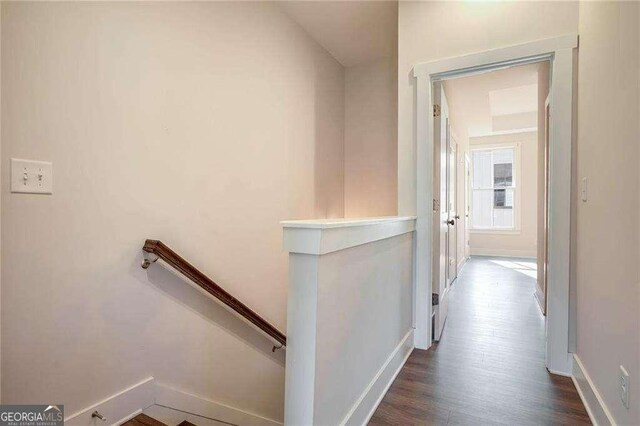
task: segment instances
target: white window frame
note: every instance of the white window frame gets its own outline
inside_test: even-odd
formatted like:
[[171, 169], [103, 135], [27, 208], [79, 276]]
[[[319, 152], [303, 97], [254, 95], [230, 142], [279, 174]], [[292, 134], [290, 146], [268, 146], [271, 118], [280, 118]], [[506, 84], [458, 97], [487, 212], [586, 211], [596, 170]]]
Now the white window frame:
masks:
[[[479, 234], [520, 234], [521, 230], [521, 142], [511, 142], [507, 143], [502, 143], [470, 145], [471, 156], [470, 173], [469, 194], [470, 212], [470, 233]], [[474, 227], [473, 214], [473, 190], [474, 192], [473, 179], [474, 174], [473, 165], [473, 151], [489, 151], [502, 150], [505, 149], [514, 149], [513, 175], [514, 185], [513, 227], [500, 227], [478, 228]]]

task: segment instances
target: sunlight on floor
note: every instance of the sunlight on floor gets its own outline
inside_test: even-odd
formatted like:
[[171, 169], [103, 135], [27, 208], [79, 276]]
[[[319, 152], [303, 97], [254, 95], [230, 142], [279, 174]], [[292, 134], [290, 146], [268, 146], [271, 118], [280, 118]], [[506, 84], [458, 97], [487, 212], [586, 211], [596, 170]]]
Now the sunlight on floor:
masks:
[[519, 272], [532, 278], [537, 279], [537, 266], [536, 262], [532, 261], [526, 261], [516, 260], [512, 261], [500, 260], [489, 260], [493, 263], [513, 270]]

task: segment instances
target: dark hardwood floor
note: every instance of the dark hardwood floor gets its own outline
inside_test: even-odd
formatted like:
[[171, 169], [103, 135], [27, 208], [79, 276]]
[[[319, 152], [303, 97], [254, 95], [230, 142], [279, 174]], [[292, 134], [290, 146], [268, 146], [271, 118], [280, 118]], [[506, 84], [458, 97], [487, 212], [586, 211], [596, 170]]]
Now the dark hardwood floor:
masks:
[[142, 413], [122, 424], [121, 426], [169, 426], [164, 423], [157, 420], [145, 414]]
[[533, 295], [535, 284], [535, 261], [524, 259], [473, 257], [467, 262], [449, 294], [449, 312], [441, 341], [426, 351], [414, 350], [369, 423], [371, 425], [506, 425], [576, 425], [591, 424], [585, 409], [570, 378], [552, 375], [545, 369], [544, 358], [545, 354], [544, 321]]
[[[169, 426], [165, 423], [161, 422], [156, 419], [145, 414], [142, 413], [122, 424], [121, 426]], [[176, 426], [198, 426], [194, 424], [186, 420], [185, 420], [180, 423]]]

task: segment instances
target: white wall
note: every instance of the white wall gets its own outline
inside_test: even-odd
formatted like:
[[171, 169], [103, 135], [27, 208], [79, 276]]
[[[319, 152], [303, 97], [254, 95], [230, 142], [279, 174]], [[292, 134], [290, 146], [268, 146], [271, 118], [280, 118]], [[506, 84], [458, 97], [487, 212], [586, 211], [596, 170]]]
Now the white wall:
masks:
[[338, 425], [349, 412], [412, 327], [412, 285], [413, 233], [405, 234], [321, 256], [319, 261], [316, 376], [315, 392], [316, 398], [314, 425]]
[[469, 139], [470, 149], [480, 148], [484, 145], [507, 144], [520, 144], [519, 169], [516, 176], [520, 202], [519, 214], [520, 226], [515, 233], [496, 231], [492, 232], [478, 231], [471, 231], [470, 241], [471, 255], [498, 255], [522, 257], [536, 257], [537, 233], [537, 175], [537, 159], [538, 155], [537, 132], [522, 133], [473, 138]]
[[466, 239], [465, 206], [465, 155], [469, 156], [470, 161], [469, 148], [468, 123], [463, 113], [457, 108], [458, 102], [463, 102], [463, 99], [457, 99], [452, 90], [450, 83], [455, 80], [444, 81], [445, 96], [446, 95], [449, 108], [449, 113], [452, 137], [457, 144], [456, 149], [457, 172], [456, 175], [456, 212], [460, 218], [457, 222], [457, 232], [456, 236], [457, 244], [457, 258], [458, 268], [462, 267], [463, 263], [466, 259], [465, 255]]
[[284, 246], [290, 253], [290, 274], [287, 333], [289, 337], [287, 354], [285, 422], [292, 425], [312, 425], [365, 424], [413, 348], [412, 297], [415, 217], [366, 220], [316, 221], [284, 222]]
[[399, 2], [398, 82], [398, 213], [402, 215], [415, 214], [415, 193], [416, 189], [414, 104], [415, 88], [411, 70], [415, 64], [444, 58], [487, 50], [575, 32], [577, 32], [578, 4], [573, 2]]
[[[638, 162], [639, 157], [640, 87], [639, 57], [640, 49], [640, 7], [639, 3], [607, 2], [581, 2], [580, 7], [580, 33], [578, 102], [577, 177], [588, 179], [588, 202], [581, 202], [579, 191], [575, 195], [577, 202], [577, 354], [616, 422], [621, 425], [640, 425], [640, 325], [639, 230], [638, 210], [640, 205]], [[618, 379], [620, 365], [624, 365], [631, 377], [630, 394], [632, 407], [627, 410], [621, 403]]]
[[345, 217], [355, 217], [393, 216], [397, 211], [397, 66], [396, 56], [347, 68], [345, 74]]
[[54, 192], [53, 196], [9, 195], [7, 162], [2, 167], [2, 261], [2, 396], [5, 403], [56, 401], [64, 404], [68, 415], [151, 375], [170, 385], [274, 419], [282, 419], [284, 374], [282, 353], [271, 354], [271, 343], [157, 264], [145, 272], [140, 267], [142, 245], [147, 237], [161, 239], [280, 329], [286, 330], [287, 255], [281, 249], [280, 219], [342, 216], [344, 212], [343, 171], [344, 69], [271, 3], [18, 3], [2, 4], [2, 158], [19, 157], [54, 161]]

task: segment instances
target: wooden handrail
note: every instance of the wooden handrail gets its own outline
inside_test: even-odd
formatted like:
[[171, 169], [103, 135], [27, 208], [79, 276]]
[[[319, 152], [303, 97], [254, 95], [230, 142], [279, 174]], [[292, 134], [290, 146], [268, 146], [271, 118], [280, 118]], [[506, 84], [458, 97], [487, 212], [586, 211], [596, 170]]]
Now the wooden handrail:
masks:
[[191, 280], [200, 287], [226, 305], [272, 338], [283, 346], [286, 346], [286, 336], [244, 304], [236, 299], [230, 294], [163, 243], [161, 241], [147, 239], [143, 247], [143, 251], [147, 253], [152, 253], [158, 257], [151, 261], [146, 258], [142, 265], [145, 270], [158, 258], [163, 260]]

